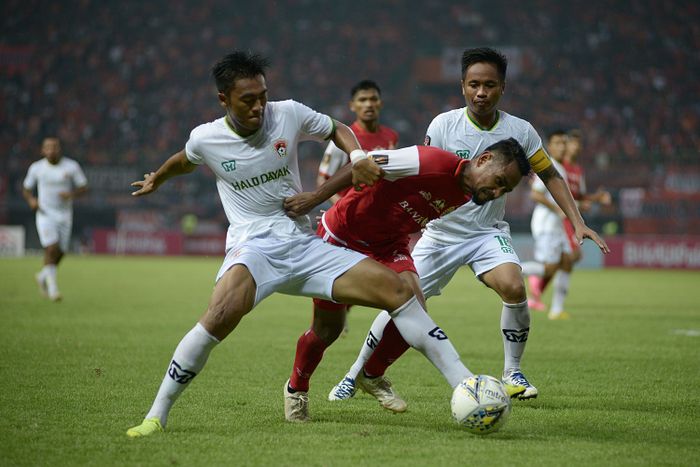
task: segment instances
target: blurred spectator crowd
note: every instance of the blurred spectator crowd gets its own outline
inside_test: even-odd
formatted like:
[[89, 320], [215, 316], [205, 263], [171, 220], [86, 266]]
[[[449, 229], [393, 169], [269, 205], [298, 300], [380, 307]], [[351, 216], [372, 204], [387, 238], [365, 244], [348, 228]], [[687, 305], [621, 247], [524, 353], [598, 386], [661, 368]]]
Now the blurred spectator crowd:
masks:
[[[520, 2], [464, 0], [412, 2], [409, 9], [402, 0], [325, 2], [318, 0], [235, 2], [220, 0], [183, 1], [163, 0], [113, 2], [93, 0], [40, 1], [8, 0], [2, 2], [0, 53], [0, 169], [3, 178], [0, 199], [6, 222], [23, 205], [17, 188], [29, 164], [37, 157], [42, 136], [54, 134], [62, 140], [66, 154], [82, 162], [94, 189], [83, 205], [91, 209], [136, 207], [127, 184], [182, 148], [193, 126], [221, 116], [209, 71], [216, 60], [233, 49], [250, 49], [271, 57], [272, 66], [267, 76], [271, 100], [292, 98], [349, 123], [352, 117], [347, 108], [349, 87], [362, 78], [375, 79], [382, 87], [385, 104], [382, 121], [400, 131], [400, 145], [420, 144], [429, 121], [441, 111], [465, 105], [459, 89], [459, 75], [426, 81], [418, 77], [434, 70], [416, 70], [424, 57], [444, 57], [445, 51], [487, 44], [514, 53], [502, 109], [531, 121], [544, 137], [550, 129], [576, 127], [584, 132], [584, 152], [581, 161], [587, 168], [590, 189], [603, 185], [612, 190], [650, 185], [667, 165], [698, 168], [700, 139], [700, 2], [655, 0], [626, 2], [530, 0]], [[223, 218], [209, 173], [202, 171], [177, 181], [161, 196], [138, 202], [178, 215], [184, 212]], [[304, 146], [302, 164], [307, 188], [312, 185], [322, 146]]]

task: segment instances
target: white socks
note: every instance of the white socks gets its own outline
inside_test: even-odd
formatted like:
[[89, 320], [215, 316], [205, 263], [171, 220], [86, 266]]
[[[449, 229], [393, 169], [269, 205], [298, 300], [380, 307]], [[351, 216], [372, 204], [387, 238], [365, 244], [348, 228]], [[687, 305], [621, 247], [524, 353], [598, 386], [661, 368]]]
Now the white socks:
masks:
[[385, 326], [392, 319], [387, 311], [381, 311], [376, 317], [372, 324], [365, 341], [357, 358], [346, 375], [355, 380], [378, 344], [382, 337]]
[[564, 309], [564, 302], [568, 292], [570, 277], [570, 273], [560, 270], [559, 270], [556, 275], [553, 282], [553, 288], [552, 303], [550, 309], [550, 314], [557, 317]]
[[525, 349], [527, 339], [529, 334], [530, 318], [530, 312], [526, 301], [516, 304], [510, 304], [503, 302], [503, 307], [501, 317], [501, 326], [504, 349], [504, 371], [512, 369], [520, 369], [520, 361]]
[[443, 331], [433, 321], [414, 296], [409, 300], [390, 314], [398, 330], [407, 343], [424, 354], [437, 369], [441, 372], [452, 388], [456, 387], [464, 378], [474, 375], [462, 363], [457, 352]]
[[50, 298], [54, 298], [60, 294], [57, 284], [57, 276], [56, 269], [57, 269], [55, 264], [46, 264], [40, 272], [40, 276], [46, 281], [47, 290]]
[[527, 276], [534, 275], [539, 277], [543, 277], [545, 272], [545, 265], [542, 263], [533, 261], [523, 262], [521, 266], [522, 268], [522, 275]]
[[180, 342], [175, 351], [169, 367], [159, 389], [153, 404], [145, 418], [158, 417], [163, 427], [165, 427], [170, 409], [189, 383], [203, 368], [211, 351], [220, 341], [206, 331], [206, 329], [198, 322], [194, 328], [187, 333]]

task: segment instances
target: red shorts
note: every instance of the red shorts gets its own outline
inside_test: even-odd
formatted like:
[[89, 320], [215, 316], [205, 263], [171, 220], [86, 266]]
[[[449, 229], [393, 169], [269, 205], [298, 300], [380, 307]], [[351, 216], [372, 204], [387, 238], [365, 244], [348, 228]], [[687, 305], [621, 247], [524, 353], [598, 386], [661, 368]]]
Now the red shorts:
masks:
[[571, 247], [572, 251], [576, 251], [581, 247], [576, 237], [575, 232], [573, 225], [569, 219], [563, 219], [563, 223], [565, 231], [569, 244]]
[[[316, 233], [327, 242], [337, 246], [344, 247], [362, 253], [393, 270], [397, 273], [408, 271], [417, 273], [413, 260], [410, 254], [409, 247], [407, 242], [384, 246], [381, 248], [373, 248], [369, 246], [358, 245], [357, 243], [349, 244], [345, 242], [340, 238], [328, 232], [324, 227], [322, 223], [319, 223]], [[314, 304], [325, 310], [339, 310], [346, 309], [348, 305], [338, 303], [314, 298]]]

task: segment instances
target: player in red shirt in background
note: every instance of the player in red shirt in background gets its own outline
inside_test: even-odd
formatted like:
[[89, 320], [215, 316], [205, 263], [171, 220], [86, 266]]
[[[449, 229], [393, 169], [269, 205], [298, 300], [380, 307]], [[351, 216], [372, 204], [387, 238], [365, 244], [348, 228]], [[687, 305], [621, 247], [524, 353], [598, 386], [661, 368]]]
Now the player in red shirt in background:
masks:
[[[356, 120], [349, 126], [356, 136], [362, 149], [369, 151], [383, 149], [396, 149], [398, 142], [398, 133], [392, 129], [379, 123], [379, 117], [383, 105], [380, 89], [376, 82], [369, 80], [362, 80], [352, 87], [349, 108], [356, 116]], [[317, 187], [322, 184], [349, 162], [348, 155], [340, 149], [331, 141], [325, 150], [317, 178]], [[333, 204], [350, 189], [348, 187], [332, 197], [329, 201]]]
[[[414, 146], [391, 151], [372, 151], [369, 156], [382, 168], [383, 178], [370, 187], [365, 187], [360, 191], [350, 191], [323, 215], [316, 233], [331, 243], [363, 253], [397, 272], [412, 288], [421, 303], [425, 302], [416, 270], [409, 249], [409, 235], [422, 229], [431, 220], [448, 213], [471, 200], [480, 205], [510, 192], [531, 169], [523, 148], [515, 139], [510, 138], [491, 145], [480, 155], [469, 161], [441, 149], [427, 146]], [[312, 326], [298, 340], [297, 351], [288, 389], [291, 393], [308, 391], [311, 376], [321, 360], [325, 350], [341, 333], [346, 314], [333, 309], [338, 304], [314, 298], [314, 314]], [[386, 366], [384, 359], [393, 360], [409, 348], [391, 321], [385, 329], [378, 351], [373, 354], [358, 378], [359, 386], [379, 400], [384, 407], [395, 412], [406, 411], [406, 403], [394, 394], [388, 381], [381, 372], [373, 372], [373, 368]], [[331, 193], [351, 183], [347, 176], [342, 183], [336, 183], [342, 178], [340, 173], [324, 186], [337, 184], [324, 195], [308, 194], [295, 195], [284, 203], [290, 216], [303, 214], [313, 207], [301, 209], [295, 207], [296, 200], [305, 195], [314, 200], [312, 205], [321, 204]], [[472, 373], [464, 367], [465, 374], [445, 375], [452, 388]], [[429, 335], [439, 340], [447, 338], [437, 326]], [[508, 390], [513, 395], [524, 391], [525, 387], [513, 387]]]
[[[379, 118], [383, 104], [381, 96], [381, 91], [377, 83], [371, 80], [362, 80], [353, 86], [350, 93], [351, 97], [349, 108], [356, 116], [356, 120], [349, 126], [356, 136], [362, 149], [367, 151], [387, 149], [396, 149], [398, 142], [398, 133], [392, 129], [379, 123]], [[317, 179], [317, 186], [321, 186], [325, 182], [339, 170], [350, 162], [348, 155], [340, 149], [331, 141], [326, 148], [323, 158], [320, 164]], [[351, 306], [326, 302], [330, 310], [349, 312]], [[331, 204], [335, 204], [351, 188], [346, 188], [335, 194], [330, 199]], [[348, 333], [349, 329], [345, 320], [344, 333]]]

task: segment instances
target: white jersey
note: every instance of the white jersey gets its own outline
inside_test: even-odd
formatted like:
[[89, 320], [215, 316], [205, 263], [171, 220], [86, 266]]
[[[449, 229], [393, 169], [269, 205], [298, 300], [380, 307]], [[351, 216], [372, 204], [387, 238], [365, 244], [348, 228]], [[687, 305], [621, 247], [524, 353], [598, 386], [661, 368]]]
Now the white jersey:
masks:
[[32, 163], [24, 180], [23, 187], [28, 190], [38, 189], [38, 215], [43, 215], [56, 222], [72, 222], [72, 199], [63, 199], [59, 194], [72, 191], [76, 188], [87, 186], [87, 179], [79, 164], [75, 160], [62, 156], [57, 164], [52, 164], [45, 158]]
[[330, 141], [326, 148], [321, 162], [319, 166], [319, 173], [329, 178], [337, 172], [341, 168], [350, 162], [349, 156], [343, 151], [337, 147], [333, 141]]
[[[501, 140], [512, 137], [518, 141], [523, 148], [535, 171], [548, 166], [548, 157], [542, 146], [542, 140], [530, 123], [502, 111], [498, 111], [498, 120], [491, 129], [485, 130], [478, 127], [467, 115], [466, 107], [449, 111], [436, 116], [428, 127], [425, 144], [435, 146], [454, 153], [462, 158], [470, 160], [479, 155], [489, 146]], [[449, 214], [430, 222], [422, 235], [426, 238], [443, 243], [451, 244], [463, 242], [466, 237], [477, 236], [495, 229], [509, 231], [508, 224], [504, 221], [506, 197], [504, 196], [480, 206], [473, 203], [467, 203]]]
[[[553, 211], [541, 203], [536, 203], [533, 212], [531, 220], [531, 231], [534, 236], [549, 233], [564, 233], [563, 221], [559, 214]], [[536, 176], [532, 184], [532, 189], [544, 194], [549, 201], [556, 205], [556, 202], [545, 186], [544, 182]], [[552, 158], [551, 162], [566, 182], [568, 176], [563, 166]]]
[[250, 238], [275, 236], [286, 239], [301, 232], [311, 233], [310, 220], [305, 216], [294, 221], [286, 215], [283, 208], [283, 200], [302, 191], [297, 158], [297, 146], [300, 141], [309, 140], [321, 141], [330, 137], [334, 127], [332, 119], [292, 100], [278, 102], [268, 102], [265, 109], [263, 125], [257, 132], [247, 137], [241, 137], [231, 128], [224, 117], [197, 127], [193, 130], [185, 147], [186, 155], [189, 161], [195, 164], [206, 164], [216, 175], [218, 192], [229, 223], [226, 250]]

